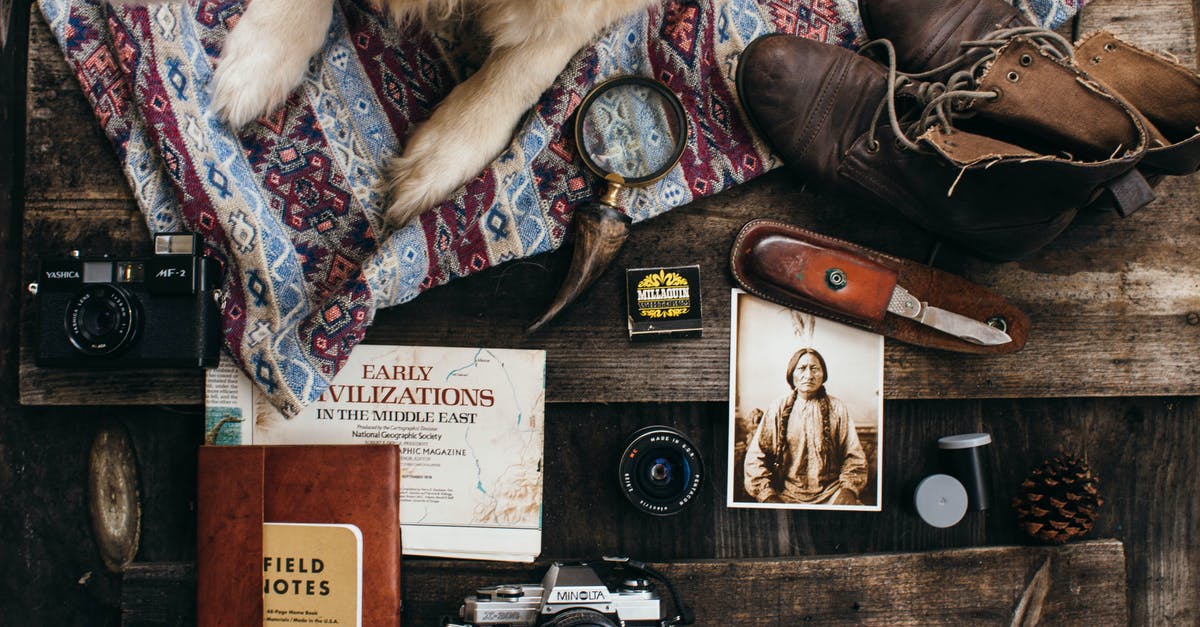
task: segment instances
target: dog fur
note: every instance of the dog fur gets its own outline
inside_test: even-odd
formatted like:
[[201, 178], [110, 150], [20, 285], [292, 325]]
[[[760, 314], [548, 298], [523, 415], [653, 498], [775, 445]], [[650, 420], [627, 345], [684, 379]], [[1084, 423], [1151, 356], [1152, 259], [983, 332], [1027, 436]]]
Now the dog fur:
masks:
[[[552, 83], [573, 55], [599, 32], [619, 18], [648, 6], [656, 0], [373, 0], [379, 9], [385, 7], [398, 22], [414, 19], [446, 18], [455, 15], [472, 15], [490, 40], [491, 52], [477, 72], [455, 87], [408, 139], [402, 155], [390, 160], [387, 175], [390, 204], [385, 215], [390, 226], [401, 227], [476, 175], [507, 146], [522, 115]], [[214, 75], [212, 90], [214, 108], [236, 130], [282, 105], [290, 92], [300, 84], [311, 58], [321, 49], [331, 22], [333, 0], [252, 0], [227, 38]]]

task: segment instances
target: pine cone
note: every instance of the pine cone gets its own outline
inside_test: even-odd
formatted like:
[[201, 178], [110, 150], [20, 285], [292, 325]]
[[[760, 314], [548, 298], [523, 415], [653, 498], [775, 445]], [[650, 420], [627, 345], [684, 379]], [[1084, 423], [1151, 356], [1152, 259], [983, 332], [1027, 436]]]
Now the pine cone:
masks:
[[1021, 485], [1021, 495], [1013, 500], [1013, 506], [1017, 513], [1019, 526], [1033, 538], [1056, 544], [1061, 544], [1087, 534], [1092, 528], [1103, 502], [1098, 490], [1099, 480], [1092, 475], [1086, 463], [1074, 455], [1063, 453], [1035, 468]]

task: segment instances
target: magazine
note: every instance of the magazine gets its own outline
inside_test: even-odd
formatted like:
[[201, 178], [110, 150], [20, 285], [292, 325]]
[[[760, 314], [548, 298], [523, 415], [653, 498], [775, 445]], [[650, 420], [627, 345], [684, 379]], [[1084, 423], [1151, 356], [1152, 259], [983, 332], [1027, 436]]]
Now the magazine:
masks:
[[402, 449], [400, 506], [404, 555], [532, 562], [540, 552], [545, 368], [544, 350], [359, 345], [322, 396], [293, 418], [285, 418], [225, 355], [219, 368], [208, 371], [206, 383], [206, 442], [212, 444], [397, 444]]
[[881, 510], [883, 429], [883, 336], [778, 305], [735, 289], [732, 298], [731, 326], [728, 507], [870, 511]]

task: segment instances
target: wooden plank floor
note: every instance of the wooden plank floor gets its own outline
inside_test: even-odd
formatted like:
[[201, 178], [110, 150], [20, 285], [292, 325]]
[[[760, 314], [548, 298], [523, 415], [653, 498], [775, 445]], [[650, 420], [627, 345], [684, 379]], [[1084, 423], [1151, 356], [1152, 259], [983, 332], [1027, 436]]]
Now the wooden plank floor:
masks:
[[[936, 242], [899, 218], [836, 196], [813, 194], [786, 172], [775, 172], [718, 196], [707, 198], [638, 226], [610, 271], [574, 306], [536, 336], [521, 331], [547, 305], [565, 269], [566, 251], [508, 264], [431, 291], [410, 303], [381, 311], [366, 341], [547, 349], [549, 402], [720, 401], [727, 397], [730, 300], [729, 248], [737, 228], [754, 217], [773, 217], [910, 258], [926, 260]], [[995, 264], [945, 246], [933, 263], [996, 289], [1028, 312], [1033, 324], [1028, 346], [1018, 355], [985, 357], [957, 355], [889, 342], [886, 355], [886, 398], [941, 398], [1178, 395], [1200, 392], [1200, 176], [1167, 179], [1153, 204], [1124, 221], [1110, 214], [1086, 215], [1047, 249], [1027, 261]], [[149, 239], [112, 155], [45, 26], [35, 18], [30, 51], [24, 276], [32, 277], [34, 259], [75, 249], [93, 253], [144, 250]], [[705, 327], [702, 339], [633, 344], [626, 337], [621, 267], [700, 264]], [[190, 402], [199, 390], [198, 377], [165, 372], [153, 380], [171, 384], [150, 387], [137, 372], [103, 373], [82, 382], [73, 373], [35, 367], [28, 342], [21, 356], [21, 398], [29, 404], [72, 404], [136, 398], [145, 403]], [[1179, 20], [1192, 6], [1178, 0], [1100, 0], [1087, 6], [1080, 30], [1108, 27], [1135, 42], [1165, 49], [1189, 64], [1195, 59], [1196, 37], [1190, 20]]]
[[[682, 598], [695, 613], [698, 625], [743, 627], [804, 624], [915, 626], [978, 624], [1009, 624], [1024, 592], [1044, 566], [1048, 578], [1040, 624], [1059, 625], [1087, 621], [1095, 625], [1119, 624], [1125, 620], [1125, 583], [1118, 573], [1126, 560], [1121, 542], [1102, 539], [1059, 547], [1002, 547], [802, 559], [692, 560], [650, 565], [676, 583]], [[405, 623], [416, 625], [440, 625], [442, 618], [455, 616], [463, 596], [480, 587], [502, 583], [537, 584], [547, 566], [430, 560], [405, 563]], [[125, 625], [170, 625], [181, 607], [194, 605], [194, 598], [178, 593], [194, 588], [196, 573], [191, 563], [134, 564], [124, 577], [123, 599], [139, 601], [122, 609]], [[720, 623], [705, 618], [722, 615]]]
[[[781, 172], [637, 226], [617, 267], [653, 262], [700, 263], [704, 274], [705, 338], [631, 346], [626, 339], [615, 272], [544, 333], [527, 339], [518, 332], [547, 302], [564, 267], [562, 254], [513, 263], [432, 291], [412, 303], [380, 312], [368, 341], [535, 347], [550, 350], [547, 429], [544, 556], [559, 559], [622, 552], [648, 560], [781, 558], [1023, 544], [1008, 501], [1029, 467], [1062, 447], [1088, 457], [1108, 499], [1093, 535], [1125, 542], [1128, 620], [1134, 624], [1200, 624], [1200, 494], [1193, 488], [1200, 466], [1200, 177], [1167, 180], [1154, 204], [1128, 219], [1087, 215], [1045, 251], [1030, 261], [993, 265], [943, 247], [934, 264], [992, 286], [1025, 308], [1035, 323], [1027, 349], [1011, 357], [967, 358], [888, 344], [883, 513], [847, 514], [732, 510], [724, 507], [729, 281], [725, 256], [735, 230], [750, 217], [775, 217], [912, 258], [926, 259], [934, 243], [910, 226], [839, 198], [815, 194]], [[195, 447], [201, 440], [198, 377], [167, 373], [124, 373], [96, 376], [33, 368], [26, 350], [17, 379], [14, 326], [3, 325], [0, 429], [0, 624], [90, 624], [113, 618], [122, 582], [104, 573], [87, 528], [85, 474], [87, 446], [102, 422], [116, 420], [130, 429], [138, 451], [144, 510], [141, 562], [194, 560]], [[72, 249], [121, 253], [145, 252], [148, 239], [112, 154], [35, 10], [29, 32], [26, 138], [6, 125], [4, 157], [24, 150], [25, 172], [0, 187], [24, 192], [11, 207], [0, 201], [0, 216], [21, 235], [22, 273], [0, 271], [3, 295], [30, 304], [19, 288], [37, 258]], [[683, 516], [651, 520], [628, 508], [604, 468], [629, 433], [647, 424], [670, 424], [692, 435], [714, 471], [700, 501]], [[906, 508], [914, 482], [935, 469], [932, 443], [940, 435], [974, 431], [992, 432], [996, 508], [946, 531], [925, 527]], [[1095, 0], [1082, 13], [1080, 32], [1107, 26], [1134, 41], [1195, 63], [1197, 2], [1176, 0]], [[466, 578], [443, 582], [445, 593], [458, 598], [475, 584]], [[59, 403], [66, 407], [21, 407], [16, 395], [25, 403]], [[14, 308], [0, 301], [0, 313], [10, 322]]]

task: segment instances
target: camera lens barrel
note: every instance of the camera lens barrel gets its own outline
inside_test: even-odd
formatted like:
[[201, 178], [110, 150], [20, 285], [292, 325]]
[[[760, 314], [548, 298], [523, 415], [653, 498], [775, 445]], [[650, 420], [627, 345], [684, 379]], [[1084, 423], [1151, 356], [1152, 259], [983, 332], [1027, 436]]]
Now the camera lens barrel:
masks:
[[642, 428], [630, 437], [618, 464], [618, 477], [622, 491], [630, 502], [641, 511], [654, 515], [663, 516], [676, 514], [692, 503], [698, 495], [704, 472], [701, 458], [696, 448], [683, 433], [671, 427], [658, 425]]
[[79, 351], [88, 355], [105, 355], [114, 353], [128, 346], [137, 336], [141, 325], [139, 304], [124, 290], [114, 284], [102, 283], [89, 285], [80, 290], [69, 302], [66, 308], [64, 321], [66, 333], [71, 344]]

